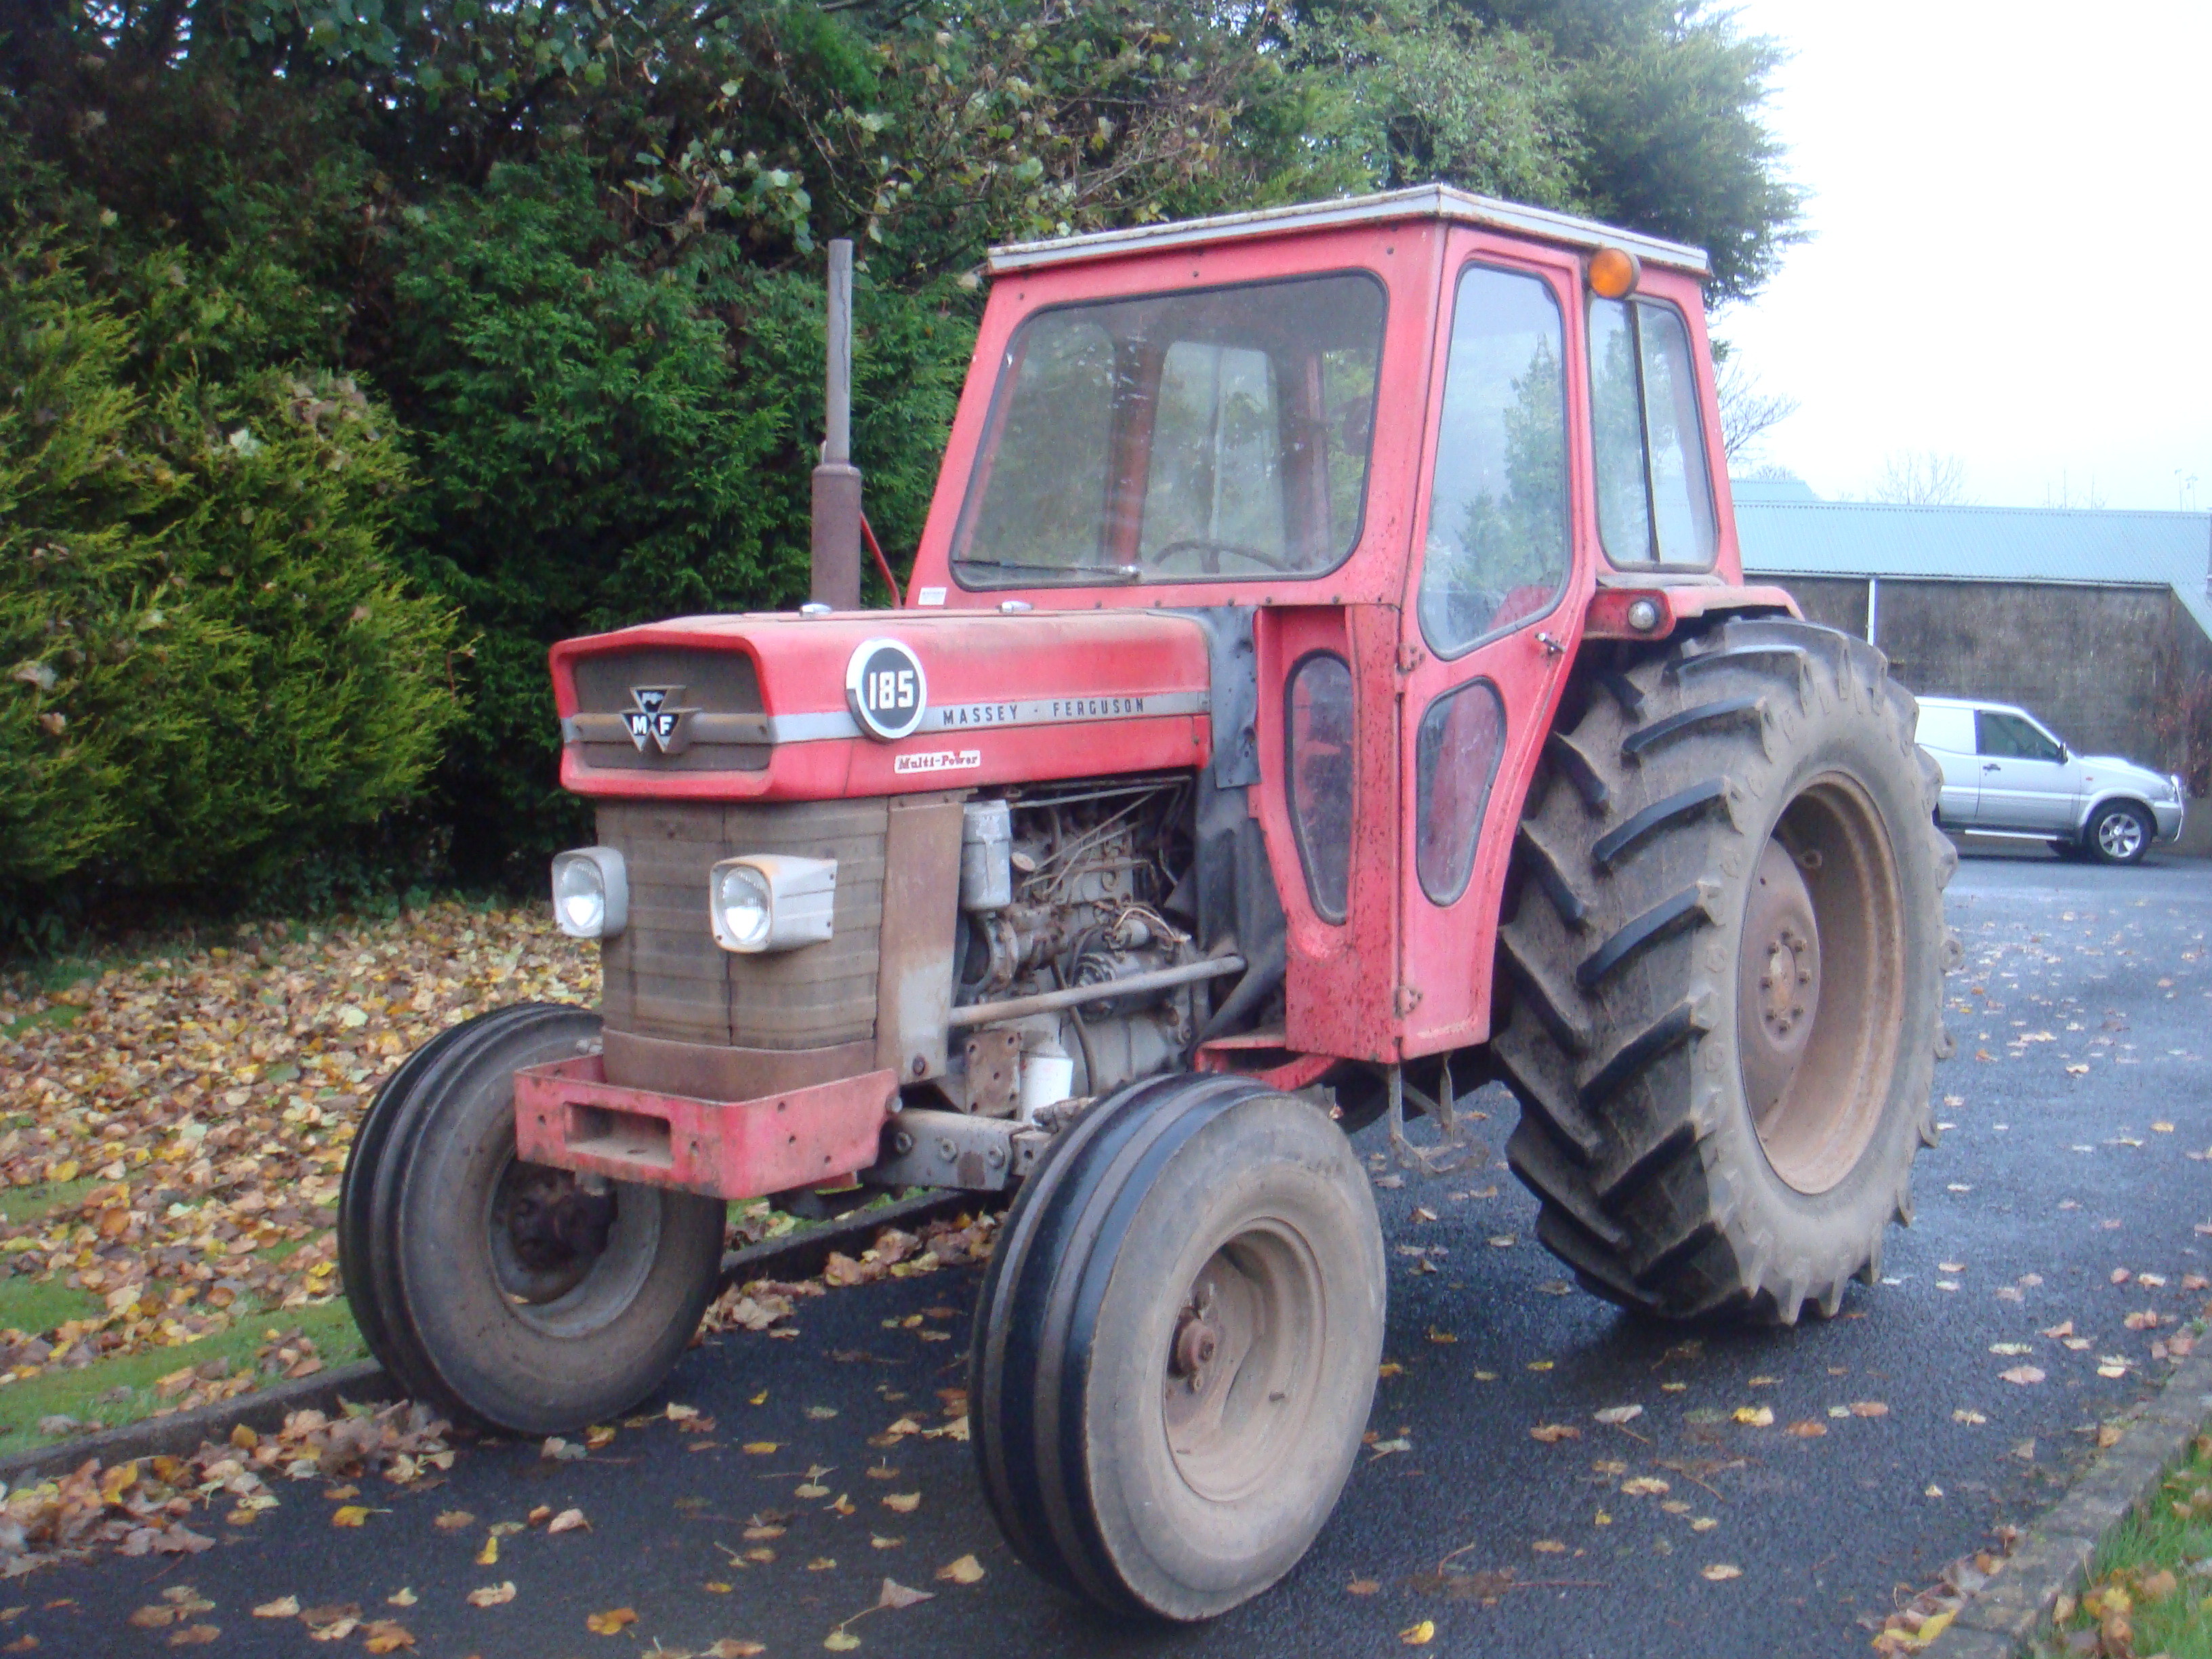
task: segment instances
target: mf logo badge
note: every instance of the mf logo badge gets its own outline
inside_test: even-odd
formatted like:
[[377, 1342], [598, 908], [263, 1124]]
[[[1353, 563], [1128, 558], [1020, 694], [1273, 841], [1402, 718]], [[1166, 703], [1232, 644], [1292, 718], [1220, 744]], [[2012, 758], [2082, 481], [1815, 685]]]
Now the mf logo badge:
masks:
[[635, 747], [641, 753], [656, 751], [666, 756], [681, 752], [689, 739], [686, 729], [689, 717], [699, 710], [675, 706], [684, 690], [684, 686], [633, 688], [630, 692], [636, 708], [623, 714], [623, 723]]
[[847, 702], [854, 718], [867, 733], [886, 742], [905, 738], [918, 729], [927, 708], [927, 684], [922, 666], [911, 648], [896, 639], [880, 638], [861, 642], [850, 658], [846, 675]]

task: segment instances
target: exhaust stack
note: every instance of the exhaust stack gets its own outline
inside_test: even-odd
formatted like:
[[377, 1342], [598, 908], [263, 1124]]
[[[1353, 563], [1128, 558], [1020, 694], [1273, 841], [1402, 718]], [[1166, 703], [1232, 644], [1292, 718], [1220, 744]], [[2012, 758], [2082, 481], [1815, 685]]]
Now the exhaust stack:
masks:
[[853, 242], [841, 238], [830, 242], [825, 398], [825, 437], [819, 464], [812, 473], [811, 514], [811, 599], [841, 611], [860, 609], [862, 478], [850, 459], [851, 335]]

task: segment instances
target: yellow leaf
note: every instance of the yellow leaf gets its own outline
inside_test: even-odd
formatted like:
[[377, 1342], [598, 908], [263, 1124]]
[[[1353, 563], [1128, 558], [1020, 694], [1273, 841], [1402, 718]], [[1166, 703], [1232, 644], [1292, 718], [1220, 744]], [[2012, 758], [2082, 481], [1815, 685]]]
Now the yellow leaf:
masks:
[[1378, 1366], [1378, 1379], [1388, 1379], [1402, 1376], [1405, 1372], [1402, 1365], [1396, 1362], [1389, 1362], [1385, 1361]]
[[1709, 1581], [1717, 1583], [1735, 1579], [1741, 1576], [1741, 1567], [1728, 1563], [1713, 1563], [1701, 1569], [1701, 1576]]
[[410, 1588], [407, 1586], [386, 1599], [387, 1604], [404, 1607], [416, 1605], [420, 1599]]
[[270, 1619], [292, 1618], [300, 1613], [300, 1604], [296, 1596], [288, 1595], [274, 1601], [255, 1606], [252, 1610], [253, 1617]]
[[497, 1535], [489, 1535], [475, 1559], [475, 1564], [481, 1566], [489, 1566], [495, 1565], [499, 1559], [499, 1549]]
[[737, 1638], [721, 1638], [702, 1651], [701, 1659], [757, 1659], [767, 1652], [765, 1646], [758, 1642]]
[[465, 1598], [470, 1605], [479, 1607], [487, 1607], [506, 1604], [515, 1599], [516, 1587], [513, 1581], [505, 1581], [496, 1585], [480, 1588], [469, 1592]]
[[859, 1638], [841, 1627], [832, 1630], [823, 1642], [823, 1646], [831, 1651], [844, 1652], [858, 1649], [861, 1644]]
[[1553, 1554], [1565, 1554], [1567, 1551], [1567, 1546], [1557, 1540], [1538, 1540], [1531, 1546], [1534, 1551], [1540, 1553]]
[[1918, 1643], [1923, 1645], [1931, 1642], [1950, 1626], [1956, 1616], [1955, 1610], [1948, 1610], [1934, 1615], [1924, 1621], [1917, 1635]]
[[1436, 1629], [1433, 1620], [1425, 1620], [1399, 1632], [1399, 1639], [1407, 1645], [1418, 1646], [1425, 1645], [1434, 1639]]
[[732, 1593], [734, 1586], [727, 1582], [715, 1581], [708, 1581], [702, 1585], [702, 1589], [709, 1594], [726, 1595]]
[[331, 1523], [334, 1527], [349, 1528], [361, 1528], [371, 1511], [361, 1505], [347, 1504], [339, 1507], [332, 1515]]
[[964, 1585], [975, 1583], [987, 1576], [975, 1554], [969, 1553], [938, 1570], [935, 1575], [937, 1579]]
[[884, 1505], [896, 1512], [902, 1514], [912, 1514], [918, 1507], [921, 1500], [921, 1495], [918, 1492], [904, 1494], [887, 1494], [881, 1501]]
[[741, 1449], [746, 1455], [773, 1455], [779, 1448], [779, 1443], [772, 1441], [757, 1441], [744, 1443]]
[[1762, 1406], [1757, 1407], [1736, 1407], [1733, 1414], [1736, 1423], [1752, 1426], [1769, 1426], [1774, 1422], [1774, 1413], [1771, 1407]]
[[592, 1633], [606, 1636], [616, 1636], [629, 1626], [636, 1622], [638, 1616], [635, 1610], [627, 1606], [586, 1615], [586, 1626]]
[[552, 1519], [547, 1528], [548, 1534], [556, 1534], [580, 1528], [589, 1530], [589, 1524], [580, 1507], [563, 1510]]

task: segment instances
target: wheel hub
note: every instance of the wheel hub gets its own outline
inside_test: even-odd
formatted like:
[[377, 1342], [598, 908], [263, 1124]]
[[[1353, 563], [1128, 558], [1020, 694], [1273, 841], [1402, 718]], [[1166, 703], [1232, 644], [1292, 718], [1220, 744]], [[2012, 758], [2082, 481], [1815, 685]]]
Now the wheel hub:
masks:
[[542, 1304], [559, 1300], [581, 1284], [605, 1255], [617, 1218], [617, 1200], [611, 1186], [602, 1182], [592, 1191], [570, 1171], [518, 1161], [510, 1162], [499, 1182], [488, 1218], [495, 1269], [502, 1289], [519, 1304]]
[[1779, 841], [1770, 840], [1760, 858], [1746, 908], [1740, 987], [1740, 1049], [1746, 1093], [1754, 1121], [1765, 1119], [1783, 1099], [1801, 1066], [1816, 1021], [1820, 988], [1820, 945], [1812, 897], [1796, 863]]

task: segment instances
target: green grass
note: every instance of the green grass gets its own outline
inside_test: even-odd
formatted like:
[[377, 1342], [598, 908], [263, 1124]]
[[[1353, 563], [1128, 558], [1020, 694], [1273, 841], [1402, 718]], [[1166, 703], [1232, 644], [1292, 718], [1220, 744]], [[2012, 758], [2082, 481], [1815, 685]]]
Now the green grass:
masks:
[[[2170, 1472], [2145, 1513], [2130, 1516], [2106, 1537], [2094, 1559], [2089, 1583], [2081, 1596], [2061, 1601], [2054, 1639], [2038, 1647], [2041, 1653], [2066, 1653], [2065, 1638], [2073, 1632], [2106, 1629], [2106, 1650], [2179, 1659], [2212, 1659], [2212, 1577], [2192, 1575], [2191, 1565], [2212, 1559], [2212, 1436], [2199, 1436], [2189, 1459]], [[2131, 1644], [2124, 1647], [2112, 1641], [2115, 1614], [2131, 1626]]]

